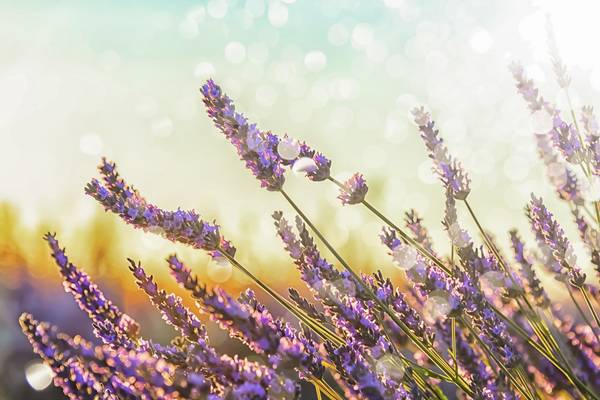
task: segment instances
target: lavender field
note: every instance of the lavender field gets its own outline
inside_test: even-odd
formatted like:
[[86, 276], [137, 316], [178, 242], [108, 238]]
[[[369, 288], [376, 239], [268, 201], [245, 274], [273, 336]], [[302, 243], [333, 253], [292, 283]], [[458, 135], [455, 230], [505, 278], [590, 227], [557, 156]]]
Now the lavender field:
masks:
[[[319, 6], [277, 0], [236, 2], [210, 0], [204, 4], [173, 4], [171, 9], [109, 5], [104, 9], [64, 6], [34, 11], [34, 3], [6, 9], [17, 18], [51, 16], [52, 27], [40, 32], [29, 54], [7, 46], [16, 61], [6, 67], [0, 85], [20, 99], [6, 103], [2, 136], [5, 146], [25, 153], [5, 152], [3, 201], [0, 205], [0, 369], [0, 398], [115, 399], [600, 399], [600, 128], [593, 105], [600, 62], [580, 50], [587, 38], [571, 41], [578, 31], [572, 18], [592, 11], [581, 5], [507, 3], [487, 11], [480, 2], [427, 4], [387, 0], [376, 6], [358, 1], [338, 1]], [[43, 87], [33, 77], [34, 59], [53, 60], [56, 53], [68, 57], [49, 71], [55, 97], [67, 101], [60, 88], [78, 96], [80, 104], [31, 99]], [[201, 59], [190, 80], [166, 75], [191, 50]], [[67, 76], [88, 86], [87, 75], [98, 79], [90, 94], [105, 86], [116, 91], [95, 100], [64, 83]], [[131, 48], [101, 52], [102, 73], [84, 66], [100, 43]], [[116, 31], [128, 31], [125, 41], [88, 32], [91, 26], [102, 29], [114, 20]], [[73, 57], [62, 47], [68, 30], [82, 32], [82, 41], [70, 39], [82, 53]], [[41, 135], [35, 119], [47, 115], [50, 137]], [[151, 59], [169, 66], [153, 79], [154, 66], [143, 67]], [[9, 25], [18, 42], [31, 40], [30, 34]], [[90, 12], [96, 19], [82, 27], [78, 18]], [[131, 28], [117, 16], [136, 15]], [[128, 76], [136, 78], [118, 88], [113, 83]], [[204, 39], [213, 33], [224, 48]], [[148, 91], [135, 106], [126, 101]], [[305, 29], [314, 12], [315, 32]], [[213, 47], [224, 53], [222, 65]], [[147, 88], [159, 83], [170, 89]], [[382, 105], [390, 95], [395, 104]]]

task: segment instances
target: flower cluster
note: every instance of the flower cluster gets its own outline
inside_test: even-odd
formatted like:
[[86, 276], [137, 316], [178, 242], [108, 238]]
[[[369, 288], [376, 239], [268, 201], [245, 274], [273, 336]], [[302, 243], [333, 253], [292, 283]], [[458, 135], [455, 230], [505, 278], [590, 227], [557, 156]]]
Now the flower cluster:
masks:
[[[298, 215], [288, 220], [280, 210], [273, 213], [275, 230], [304, 288], [290, 287], [286, 297], [240, 262], [236, 249], [215, 222], [207, 222], [196, 211], [165, 210], [150, 202], [118, 174], [115, 164], [103, 159], [99, 167], [101, 178], [91, 180], [84, 190], [102, 206], [132, 226], [207, 253], [218, 261], [229, 263], [253, 282], [239, 296], [205, 283], [174, 253], [165, 260], [171, 276], [196, 305], [188, 308], [182, 295], [167, 292], [142, 264], [129, 259], [128, 267], [137, 285], [178, 336], [168, 344], [158, 344], [142, 335], [140, 325], [111, 301], [83, 270], [73, 264], [53, 233], [45, 236], [67, 291], [90, 319], [99, 346], [77, 336], [70, 336], [26, 313], [19, 320], [33, 349], [53, 371], [55, 384], [71, 399], [237, 399], [248, 400], [304, 398], [311, 384], [318, 399], [427, 399], [466, 398], [490, 400], [578, 398], [600, 400], [600, 318], [596, 309], [600, 298], [599, 283], [586, 280], [585, 261], [577, 261], [572, 242], [541, 198], [533, 196], [526, 209], [537, 248], [529, 248], [514, 229], [508, 237], [513, 256], [507, 258], [501, 251], [501, 241], [484, 228], [468, 199], [472, 185], [459, 160], [450, 155], [429, 113], [422, 106], [411, 112], [446, 194], [442, 225], [449, 237], [436, 250], [424, 222], [414, 209], [407, 212], [401, 228], [365, 199], [369, 188], [360, 172], [339, 183], [331, 174], [331, 160], [288, 135], [279, 136], [257, 128], [235, 109], [233, 102], [211, 79], [200, 90], [209, 116], [264, 188], [281, 194]], [[548, 132], [535, 132], [540, 154], [561, 200], [569, 204], [579, 236], [600, 276], [600, 203], [584, 194], [584, 184], [598, 179], [600, 134], [591, 106], [581, 111], [582, 132], [575, 121], [563, 121], [558, 110], [544, 99], [518, 64], [511, 67], [519, 91], [533, 113], [543, 113], [554, 121]], [[389, 264], [378, 270], [353, 267], [284, 189], [286, 169], [305, 174], [311, 181], [328, 181], [339, 188], [340, 203], [363, 206], [384, 223], [380, 238], [390, 255]], [[226, 355], [212, 343], [200, 315], [206, 315], [232, 338], [240, 341], [253, 356]], [[577, 315], [568, 315], [553, 303], [553, 292], [544, 288], [544, 274], [550, 272], [565, 286]], [[560, 88], [566, 91], [571, 83], [564, 64], [556, 55], [553, 62]], [[289, 320], [272, 312], [264, 294], [283, 307]], [[464, 223], [467, 215], [475, 225]], [[476, 225], [478, 232], [466, 230]]]

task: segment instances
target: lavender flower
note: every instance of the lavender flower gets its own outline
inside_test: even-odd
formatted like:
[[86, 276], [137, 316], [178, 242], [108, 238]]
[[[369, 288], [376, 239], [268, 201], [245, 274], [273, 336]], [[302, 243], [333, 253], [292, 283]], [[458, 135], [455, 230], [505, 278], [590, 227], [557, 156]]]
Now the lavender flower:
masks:
[[331, 356], [332, 361], [343, 378], [351, 384], [350, 388], [354, 396], [360, 395], [366, 398], [375, 400], [394, 399], [409, 399], [411, 398], [401, 385], [394, 383], [398, 377], [387, 377], [378, 374], [373, 364], [369, 362], [362, 356], [360, 348], [349, 346], [344, 346], [336, 348], [327, 343], [328, 351]]
[[516, 82], [516, 86], [519, 93], [527, 103], [529, 108], [532, 113], [541, 110], [545, 110], [548, 114], [553, 115], [555, 110], [553, 106], [540, 95], [538, 89], [534, 86], [533, 81], [526, 76], [522, 65], [517, 63], [512, 63], [509, 67], [510, 71], [511, 71]]
[[516, 262], [521, 266], [521, 274], [527, 283], [527, 291], [533, 298], [537, 306], [544, 308], [546, 308], [550, 305], [550, 301], [537, 276], [536, 272], [535, 272], [531, 263], [525, 255], [524, 250], [524, 245], [515, 229], [510, 231], [510, 236]]
[[[143, 268], [130, 260], [130, 268], [134, 275], [138, 285], [150, 298], [153, 304], [160, 310], [163, 317], [169, 324], [175, 327], [190, 344], [185, 346], [190, 365], [207, 376], [212, 384], [211, 393], [223, 395], [229, 391], [235, 398], [246, 399], [266, 398], [268, 393], [272, 394], [279, 393], [280, 397], [294, 397], [296, 386], [280, 380], [275, 371], [265, 366], [243, 359], [230, 357], [226, 355], [219, 356], [215, 349], [208, 344], [208, 337], [205, 329], [201, 322], [190, 310], [183, 306], [181, 298], [158, 288], [152, 277], [146, 274]], [[288, 390], [287, 386], [291, 386], [292, 390]]]
[[260, 131], [255, 124], [250, 124], [243, 115], [235, 111], [235, 106], [231, 100], [213, 80], [208, 80], [201, 90], [207, 111], [216, 126], [225, 136], [236, 149], [239, 156], [245, 162], [246, 166], [261, 183], [262, 187], [272, 191], [277, 191], [281, 189], [285, 181], [284, 172], [284, 166], [296, 166], [297, 172], [305, 172], [308, 178], [315, 181], [326, 180], [330, 175], [331, 161], [321, 154], [316, 152], [303, 142], [299, 147], [296, 156], [291, 159], [283, 158], [278, 151], [278, 145], [282, 139], [273, 133]]
[[[80, 393], [88, 393], [91, 398], [100, 398], [101, 394], [104, 390], [102, 384], [85, 369], [79, 360], [71, 358], [64, 358], [57, 347], [52, 343], [48, 336], [44, 334], [44, 329], [48, 329], [45, 325], [40, 326], [30, 314], [23, 314], [19, 320], [23, 330], [31, 344], [34, 350], [50, 367], [54, 374], [54, 384], [62, 389], [64, 394], [70, 399], [80, 399]], [[109, 391], [109, 398], [116, 398]]]
[[585, 281], [585, 276], [576, 264], [576, 257], [573, 249], [570, 243], [566, 237], [561, 227], [556, 221], [553, 216], [546, 208], [541, 198], [536, 198], [532, 193], [532, 198], [527, 208], [527, 212], [531, 222], [532, 229], [536, 235], [543, 239], [545, 244], [551, 249], [554, 257], [560, 265], [561, 269], [556, 271], [558, 273], [558, 277], [568, 281], [575, 286], [580, 287]]
[[556, 40], [552, 23], [548, 15], [546, 23], [547, 40], [553, 68], [557, 81], [560, 87], [564, 89], [567, 89], [571, 82], [571, 79], [567, 72], [567, 67], [563, 62], [560, 56]]
[[551, 136], [555, 146], [557, 148], [561, 151], [566, 160], [574, 164], [578, 164], [586, 161], [587, 159], [586, 150], [574, 125], [568, 124], [562, 119], [558, 113], [555, 113], [553, 120], [553, 128], [551, 132]]
[[413, 234], [413, 238], [429, 252], [434, 255], [436, 254], [433, 248], [432, 241], [426, 228], [422, 224], [422, 218], [417, 214], [416, 210], [412, 209], [405, 213], [405, 218], [404, 220], [406, 225]]
[[595, 114], [592, 106], [582, 107], [581, 114], [581, 118], [586, 134], [586, 142], [589, 153], [589, 157], [594, 168], [593, 172], [596, 176], [600, 175], [600, 132]]
[[119, 216], [126, 222], [137, 228], [163, 235], [169, 240], [186, 244], [210, 252], [213, 258], [220, 258], [224, 252], [233, 257], [235, 253], [235, 247], [220, 234], [218, 225], [212, 224], [202, 220], [195, 211], [186, 211], [179, 209], [175, 211], [165, 211], [149, 203], [140, 195], [138, 191], [121, 179], [117, 173], [115, 164], [103, 159], [99, 169], [107, 186], [102, 185], [98, 180], [94, 179], [86, 186], [85, 192], [104, 206], [107, 211], [111, 211]]
[[563, 200], [570, 201], [578, 205], [582, 205], [584, 201], [582, 197], [579, 183], [577, 178], [573, 171], [560, 160], [552, 145], [552, 138], [546, 134], [535, 134], [539, 154], [546, 167], [547, 173], [558, 194]]
[[81, 271], [69, 261], [64, 249], [61, 249], [54, 235], [49, 233], [44, 236], [52, 251], [52, 256], [56, 262], [64, 279], [64, 289], [73, 295], [79, 307], [88, 314], [94, 326], [95, 333], [106, 343], [110, 343], [128, 348], [134, 348], [139, 342], [139, 324], [126, 314], [122, 312], [106, 298], [100, 289], [93, 283], [85, 272]]
[[[112, 349], [106, 346], [93, 346], [88, 342], [79, 337], [74, 338], [58, 332], [57, 328], [37, 321], [27, 314], [23, 314], [20, 320], [22, 328], [36, 351], [45, 357], [69, 363], [73, 361], [84, 363], [89, 366], [94, 378], [82, 371], [79, 384], [89, 386], [94, 382], [95, 387], [102, 388], [94, 381], [98, 380], [111, 391], [118, 391], [120, 396], [126, 388], [131, 395], [123, 398], [141, 397], [150, 399], [166, 398], [175, 398], [179, 396], [194, 398], [207, 393], [209, 386], [205, 378], [199, 372], [185, 375], [173, 365], [162, 359], [155, 358], [148, 353], [132, 350], [128, 351], [122, 348]], [[114, 377], [117, 377], [119, 385], [113, 388]], [[85, 390], [76, 394], [87, 392]]]
[[355, 204], [360, 203], [364, 200], [368, 190], [368, 187], [362, 175], [363, 174], [356, 173], [344, 183], [340, 189], [340, 194], [338, 197], [344, 205], [349, 204]]
[[439, 135], [439, 131], [435, 127], [435, 123], [431, 118], [430, 114], [422, 107], [413, 109], [414, 120], [418, 127], [429, 154], [434, 164], [434, 172], [436, 172], [444, 185], [452, 194], [456, 199], [463, 200], [467, 197], [470, 192], [470, 180], [459, 161], [451, 156]]
[[[225, 329], [229, 331], [230, 336], [237, 338], [249, 346], [253, 351], [267, 355], [273, 367], [285, 367], [298, 368], [301, 378], [307, 372], [320, 378], [323, 372], [320, 355], [312, 339], [300, 334], [280, 320], [273, 317], [265, 308], [256, 301], [252, 304], [244, 304], [234, 299], [221, 289], [209, 290], [205, 287], [200, 286], [190, 270], [182, 264], [175, 255], [167, 259], [173, 275], [178, 283], [191, 292], [201, 310], [207, 313]], [[254, 299], [253, 292], [247, 292], [246, 297]]]

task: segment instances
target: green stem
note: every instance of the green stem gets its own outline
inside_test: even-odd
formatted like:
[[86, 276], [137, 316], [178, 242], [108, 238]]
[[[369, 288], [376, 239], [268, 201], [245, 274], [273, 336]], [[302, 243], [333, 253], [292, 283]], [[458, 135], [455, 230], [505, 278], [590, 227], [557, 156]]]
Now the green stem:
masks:
[[598, 329], [594, 329], [590, 324], [593, 333], [594, 331], [598, 343], [600, 343], [600, 337], [597, 332], [600, 330], [600, 318], [597, 313], [591, 301], [587, 292], [584, 287], [579, 288], [583, 296], [588, 308], [594, 319], [596, 323]]
[[300, 309], [280, 295], [259, 279], [233, 257], [231, 256], [224, 250], [219, 248], [217, 250], [227, 258], [229, 262], [230, 262], [247, 276], [256, 284], [278, 302], [283, 307], [294, 315], [301, 321], [311, 328], [316, 333], [324, 339], [330, 341], [339, 347], [344, 344], [343, 340], [334, 333], [308, 316]]
[[522, 386], [513, 375], [495, 355], [483, 341], [478, 334], [474, 329], [465, 319], [461, 317], [460, 320], [464, 327], [465, 326], [480, 345], [482, 349], [487, 355], [489, 358], [493, 359], [499, 368], [508, 376], [516, 390], [517, 390], [526, 398], [530, 400], [534, 400], [528, 392], [528, 390], [524, 390], [521, 386]]
[[[429, 344], [427, 344], [417, 337], [413, 333], [404, 322], [400, 320], [394, 312], [374, 294], [370, 288], [364, 284], [358, 275], [327, 240], [304, 213], [283, 189], [279, 191], [285, 199], [319, 239], [328, 249], [348, 273], [349, 272], [353, 279], [355, 284], [367, 293], [370, 298], [396, 323], [418, 348], [426, 354], [446, 375], [451, 376], [453, 372], [452, 368], [436, 350]], [[472, 396], [472, 392], [467, 383], [462, 377], [458, 377], [460, 379], [452, 380], [466, 393]]]
[[[452, 273], [445, 264], [437, 257], [411, 237], [398, 226], [391, 221], [376, 208], [367, 201], [363, 199], [362, 204], [380, 219], [398, 233], [402, 239], [414, 247], [425, 257], [429, 259], [437, 266], [450, 275]], [[333, 177], [329, 177], [329, 180], [341, 188], [343, 185]]]

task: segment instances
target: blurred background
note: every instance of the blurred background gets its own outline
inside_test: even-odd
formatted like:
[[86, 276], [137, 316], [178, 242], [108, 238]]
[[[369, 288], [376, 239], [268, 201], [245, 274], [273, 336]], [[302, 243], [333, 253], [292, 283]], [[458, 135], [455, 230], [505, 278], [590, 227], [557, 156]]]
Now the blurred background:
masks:
[[[83, 193], [83, 187], [95, 174], [102, 155], [116, 161], [123, 175], [153, 202], [165, 208], [194, 208], [206, 219], [216, 219], [227, 237], [237, 246], [240, 260], [282, 293], [290, 286], [300, 287], [298, 276], [275, 235], [270, 214], [279, 209], [294, 217], [280, 196], [262, 190], [206, 116], [198, 90], [208, 77], [214, 78], [236, 102], [238, 108], [263, 129], [303, 139], [333, 160], [333, 174], [340, 179], [360, 170], [370, 185], [369, 199], [398, 223], [407, 209], [417, 208], [441, 250], [449, 246], [442, 229], [443, 195], [408, 112], [416, 105], [429, 107], [452, 153], [462, 160], [473, 181], [471, 201], [485, 226], [506, 246], [508, 229], [516, 227], [531, 240], [523, 210], [531, 192], [544, 196], [571, 234], [575, 235], [567, 207], [557, 201], [539, 162], [533, 136], [534, 128], [522, 99], [517, 96], [507, 64], [521, 60], [546, 97], [564, 107], [565, 100], [553, 79], [547, 43], [546, 19], [552, 20], [559, 49], [573, 77], [572, 96], [576, 107], [593, 103], [600, 90], [600, 55], [590, 49], [589, 39], [600, 34], [596, 20], [600, 6], [585, 1], [373, 0], [235, 0], [82, 2], [25, 0], [17, 2], [0, 1], [0, 338], [0, 399], [61, 398], [17, 327], [17, 316], [25, 310], [70, 332], [92, 337], [89, 322], [63, 290], [42, 235], [54, 231], [74, 262], [90, 274], [116, 303], [143, 323], [143, 334], [166, 343], [174, 334], [135, 287], [127, 269], [126, 256], [142, 261], [164, 287], [179, 292], [165, 271], [165, 257], [175, 251], [192, 266], [204, 282], [238, 292], [250, 284], [228, 266], [213, 264], [205, 255], [125, 226]], [[364, 272], [379, 268], [398, 281], [403, 277], [390, 263], [377, 237], [381, 224], [361, 208], [338, 205], [336, 189], [327, 183], [313, 183], [291, 174], [285, 186], [343, 254]], [[212, 341], [225, 352], [245, 351], [209, 322]]]

